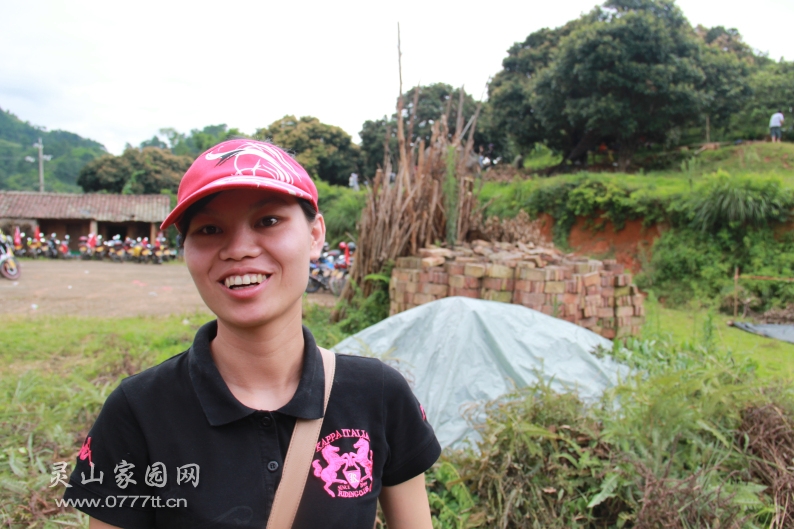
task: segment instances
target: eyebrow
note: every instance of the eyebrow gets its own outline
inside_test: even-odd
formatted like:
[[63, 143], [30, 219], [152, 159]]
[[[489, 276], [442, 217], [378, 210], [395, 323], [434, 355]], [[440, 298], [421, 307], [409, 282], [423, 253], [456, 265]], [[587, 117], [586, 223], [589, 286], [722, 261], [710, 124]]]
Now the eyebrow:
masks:
[[[259, 201], [253, 204], [249, 207], [249, 211], [254, 211], [261, 208], [270, 203], [277, 202], [277, 203], [286, 204], [282, 197], [278, 196], [272, 196]], [[220, 212], [208, 206], [206, 206], [197, 212], [197, 214], [213, 214], [217, 215], [221, 213]]]

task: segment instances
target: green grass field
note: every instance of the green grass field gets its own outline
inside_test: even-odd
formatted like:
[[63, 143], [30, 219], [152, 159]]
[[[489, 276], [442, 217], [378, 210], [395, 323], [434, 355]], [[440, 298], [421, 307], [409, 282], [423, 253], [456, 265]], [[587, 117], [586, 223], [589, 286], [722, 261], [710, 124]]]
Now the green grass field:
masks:
[[719, 349], [730, 351], [737, 356], [752, 359], [757, 363], [759, 376], [763, 379], [776, 379], [794, 382], [794, 344], [788, 343], [752, 334], [727, 325], [732, 318], [724, 314], [710, 313], [703, 309], [688, 310], [666, 308], [652, 302], [648, 303], [646, 324], [643, 329], [643, 339], [665, 338], [677, 343], [687, 342], [692, 343], [701, 343], [706, 333], [707, 320], [711, 317], [714, 340]]
[[[6, 317], [0, 331], [0, 454], [0, 527], [49, 527], [80, 526], [86, 521], [82, 515], [57, 509], [54, 500], [64, 492], [58, 487], [50, 488], [51, 466], [56, 461], [73, 461], [84, 437], [110, 391], [125, 377], [162, 361], [189, 348], [197, 328], [208, 319], [206, 313], [162, 318], [142, 318], [105, 319], [72, 317]], [[716, 316], [716, 342], [721, 347], [756, 360], [762, 379], [794, 378], [794, 346], [745, 333], [725, 326], [723, 316]], [[645, 331], [647, 340], [666, 335], [677, 341], [701, 342], [707, 313], [670, 310], [651, 304]], [[306, 309], [305, 321], [322, 345], [331, 346], [346, 336], [327, 321], [331, 310], [315, 306]]]

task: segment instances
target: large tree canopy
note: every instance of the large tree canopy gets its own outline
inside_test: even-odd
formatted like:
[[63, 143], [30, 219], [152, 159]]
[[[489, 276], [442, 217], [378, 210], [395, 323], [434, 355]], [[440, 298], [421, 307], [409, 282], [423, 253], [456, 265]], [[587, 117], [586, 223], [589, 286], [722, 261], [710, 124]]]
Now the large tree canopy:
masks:
[[312, 175], [332, 184], [347, 185], [351, 173], [358, 171], [360, 148], [353, 143], [350, 135], [338, 127], [322, 123], [317, 118], [305, 116], [298, 119], [294, 116], [286, 116], [266, 128], [258, 129], [254, 137], [258, 139], [271, 141], [275, 144], [292, 152], [299, 163]]
[[560, 116], [581, 134], [577, 147], [592, 146], [601, 141], [617, 142], [621, 165], [626, 168], [638, 143], [648, 141], [663, 142], [673, 127], [685, 125], [699, 114], [705, 102], [704, 94], [696, 88], [706, 78], [698, 64], [698, 42], [680, 10], [667, 0], [608, 0], [593, 22], [579, 27], [561, 41], [559, 51], [553, 63], [539, 74], [533, 100], [545, 128], [550, 131], [558, 124]]
[[[739, 113], [751, 103], [753, 74], [757, 85], [770, 85], [771, 99], [784, 97], [784, 75], [777, 73], [764, 82], [756, 71], [770, 61], [755, 55], [735, 29], [692, 27], [672, 0], [608, 0], [605, 4], [559, 28], [536, 31], [510, 49], [501, 69], [489, 86], [490, 127], [486, 130], [503, 155], [526, 153], [537, 143], [543, 143], [565, 154], [568, 160], [580, 158], [596, 145], [606, 143], [618, 150], [621, 164], [625, 169], [639, 145], [674, 144], [687, 127], [703, 127], [707, 120], [724, 137]], [[753, 115], [752, 119], [763, 126], [763, 120]]]
[[85, 192], [102, 192], [132, 194], [158, 194], [165, 190], [176, 194], [181, 178], [193, 162], [193, 157], [176, 155], [167, 150], [153, 147], [148, 147], [143, 149], [127, 148], [121, 156], [106, 155], [91, 162], [81, 169], [77, 181]]

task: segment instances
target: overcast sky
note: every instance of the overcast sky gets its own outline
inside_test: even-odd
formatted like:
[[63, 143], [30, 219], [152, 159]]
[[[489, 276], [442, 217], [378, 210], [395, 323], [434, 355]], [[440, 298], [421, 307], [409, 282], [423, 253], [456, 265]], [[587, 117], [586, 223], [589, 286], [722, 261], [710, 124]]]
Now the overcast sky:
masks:
[[[126, 142], [136, 145], [165, 126], [184, 131], [222, 122], [250, 134], [287, 114], [310, 115], [343, 128], [355, 138], [363, 122], [393, 112], [398, 89], [396, 25], [402, 23], [403, 87], [440, 82], [461, 86], [480, 99], [489, 76], [498, 72], [508, 47], [539, 28], [558, 26], [597, 5], [593, 0], [537, 1], [438, 2], [434, 0], [389, 2], [339, 0], [335, 2], [203, 1], [178, 2], [141, 0], [125, 3], [101, 1], [32, 1], [0, 0], [0, 107], [33, 124], [71, 131], [103, 143], [113, 153], [121, 153]], [[721, 1], [679, 0], [678, 4], [693, 25], [737, 27], [748, 43], [773, 58], [794, 59], [794, 37], [786, 31], [794, 17], [794, 0]]]

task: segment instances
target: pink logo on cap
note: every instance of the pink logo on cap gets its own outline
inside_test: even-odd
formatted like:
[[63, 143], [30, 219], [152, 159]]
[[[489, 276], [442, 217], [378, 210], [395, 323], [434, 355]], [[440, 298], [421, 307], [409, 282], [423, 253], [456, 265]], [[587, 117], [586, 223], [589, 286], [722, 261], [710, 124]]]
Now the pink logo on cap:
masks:
[[[294, 160], [279, 149], [272, 145], [259, 142], [246, 142], [232, 150], [216, 152], [212, 151], [205, 153], [205, 159], [210, 161], [219, 160], [215, 166], [220, 166], [232, 158], [235, 171], [234, 175], [268, 176], [289, 184], [294, 184], [295, 180], [302, 181], [301, 171], [295, 169], [301, 168]], [[226, 145], [220, 144], [221, 148]]]

